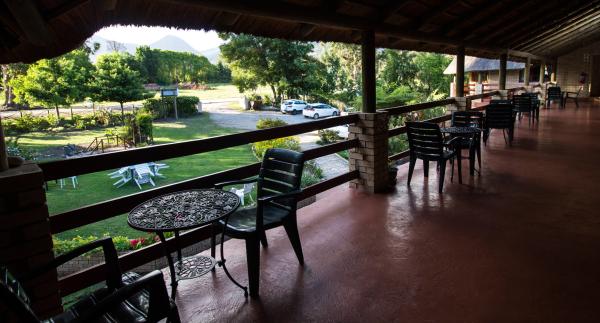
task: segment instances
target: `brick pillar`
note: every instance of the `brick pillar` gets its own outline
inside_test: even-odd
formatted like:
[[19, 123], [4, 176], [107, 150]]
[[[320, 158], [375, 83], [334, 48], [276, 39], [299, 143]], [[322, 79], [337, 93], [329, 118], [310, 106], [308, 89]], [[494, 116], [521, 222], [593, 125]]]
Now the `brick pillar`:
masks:
[[453, 97], [454, 100], [455, 98], [456, 103], [454, 104], [450, 104], [446, 105], [446, 111], [450, 113], [454, 111], [465, 111], [469, 109], [470, 109], [470, 100], [466, 97]]
[[[43, 173], [37, 164], [25, 163], [23, 165], [0, 172], [0, 264], [7, 267], [13, 273], [17, 274], [26, 272], [54, 259], [52, 239], [49, 224], [49, 215], [45, 197]], [[29, 282], [23, 282], [32, 302], [32, 308], [41, 319], [62, 312], [61, 299], [58, 290], [58, 282], [56, 270], [53, 270]]]
[[350, 182], [350, 187], [360, 189], [370, 193], [377, 193], [386, 191], [388, 188], [388, 123], [389, 117], [387, 112], [378, 112], [374, 113], [358, 113], [359, 121], [356, 125], [350, 126], [348, 140], [359, 139], [359, 147], [350, 149], [349, 158], [349, 165], [350, 171], [358, 170], [360, 174], [359, 178]]

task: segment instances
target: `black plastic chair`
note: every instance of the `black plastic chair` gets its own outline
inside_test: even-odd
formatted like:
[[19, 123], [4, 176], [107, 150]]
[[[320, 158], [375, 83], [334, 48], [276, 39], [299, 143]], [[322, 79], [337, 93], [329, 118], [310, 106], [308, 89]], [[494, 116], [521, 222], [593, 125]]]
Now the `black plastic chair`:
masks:
[[[483, 135], [484, 144], [486, 144], [492, 129], [502, 129], [505, 141], [509, 144], [511, 144], [514, 136], [514, 106], [510, 105], [499, 105], [491, 104], [486, 106], [485, 113], [485, 123]], [[506, 136], [506, 130], [508, 130], [508, 142]]]
[[156, 322], [167, 317], [167, 322], [180, 322], [179, 316], [176, 305], [168, 296], [162, 273], [156, 270], [142, 277], [135, 273], [127, 273], [122, 276], [118, 262], [117, 253], [111, 238], [103, 238], [77, 248], [28, 273], [13, 275], [4, 267], [0, 268], [0, 298], [10, 312], [6, 314], [8, 323], [13, 320], [20, 322], [41, 322], [31, 308], [27, 292], [21, 283], [38, 277], [48, 271], [74, 258], [102, 246], [104, 252], [106, 267], [106, 287], [98, 289], [88, 295], [83, 297], [66, 311], [44, 322]]
[[546, 108], [550, 108], [550, 103], [553, 102], [558, 101], [559, 103], [559, 107], [563, 107], [563, 93], [561, 92], [561, 88], [557, 86], [552, 86], [554, 87], [548, 87], [546, 93]]
[[531, 93], [525, 93], [525, 95], [529, 95], [531, 100], [531, 104], [532, 110], [534, 114], [536, 120], [539, 121], [539, 115], [540, 103], [539, 96], [538, 98], [539, 93], [535, 92]]
[[534, 113], [531, 97], [529, 94], [523, 94], [519, 95], [515, 95], [513, 98], [513, 103], [515, 107], [515, 111], [517, 114], [520, 121], [525, 113], [527, 114], [528, 120], [529, 125], [531, 125], [533, 113]]
[[490, 101], [490, 104], [499, 105], [513, 105], [513, 104], [512, 100], [504, 99], [494, 99]]
[[580, 94], [583, 88], [584, 87], [580, 86], [577, 92], [565, 92], [564, 95], [562, 103], [563, 108], [566, 106], [567, 100], [573, 100], [575, 103], [577, 108], [579, 107], [578, 100]]
[[[274, 148], [266, 150], [258, 177], [251, 179], [239, 181], [233, 181], [216, 184], [214, 188], [221, 188], [225, 186], [246, 183], [257, 182], [257, 207], [241, 209], [235, 212], [226, 220], [215, 223], [215, 226], [221, 228], [226, 225], [225, 234], [230, 237], [245, 240], [248, 268], [249, 290], [251, 296], [258, 296], [259, 292], [260, 243], [264, 248], [268, 246], [265, 231], [271, 229], [282, 226], [284, 227], [300, 264], [304, 264], [304, 259], [297, 226], [296, 212], [298, 198], [301, 193], [300, 185], [304, 162], [304, 153], [282, 149]], [[211, 240], [211, 255], [215, 257], [216, 239], [214, 234]], [[215, 227], [214, 233], [218, 232]]]
[[[481, 134], [479, 135], [453, 135], [452, 138], [459, 137], [460, 139], [458, 143], [461, 149], [469, 149], [470, 175], [474, 175], [474, 169], [475, 159], [478, 160], [479, 169], [481, 169]], [[475, 127], [481, 129], [483, 132], [484, 126], [484, 116], [482, 112], [476, 111], [454, 111], [452, 114], [451, 125], [454, 127]]]
[[[460, 155], [460, 146], [458, 143], [460, 138], [454, 138], [446, 142], [443, 137], [438, 124], [426, 122], [406, 122], [407, 134], [409, 143], [410, 153], [408, 180], [407, 184], [410, 184], [417, 158], [423, 160], [423, 165], [425, 177], [428, 177], [429, 169], [429, 162], [434, 161], [438, 163], [439, 173], [439, 192], [442, 192], [444, 183], [446, 164], [449, 159], [452, 165], [452, 171], [451, 182], [453, 178], [454, 168], [454, 158]], [[457, 158], [458, 165], [459, 183], [462, 183], [461, 159]]]

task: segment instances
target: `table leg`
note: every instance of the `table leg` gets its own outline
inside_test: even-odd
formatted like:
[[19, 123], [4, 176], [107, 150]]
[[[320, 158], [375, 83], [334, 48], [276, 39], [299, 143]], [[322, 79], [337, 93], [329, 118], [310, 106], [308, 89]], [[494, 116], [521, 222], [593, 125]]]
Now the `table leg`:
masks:
[[177, 250], [178, 262], [181, 267], [182, 264], [182, 251], [178, 243], [179, 239], [179, 231], [174, 231], [175, 239], [174, 237], [175, 246]]
[[177, 275], [174, 266], [173, 260], [167, 246], [165, 237], [164, 236], [163, 232], [156, 232], [159, 237], [164, 248], [165, 256], [166, 256], [170, 272], [171, 280], [171, 288], [172, 286], [171, 295], [171, 299], [175, 299], [176, 290], [177, 286]]
[[227, 269], [226, 264], [226, 260], [224, 256], [224, 239], [229, 217], [226, 217], [221, 238], [220, 255], [221, 259], [218, 263], [219, 266], [223, 267], [224, 270], [227, 276], [233, 283], [244, 291], [244, 297], [248, 297], [248, 289], [247, 287], [242, 285], [235, 280], [231, 275]]

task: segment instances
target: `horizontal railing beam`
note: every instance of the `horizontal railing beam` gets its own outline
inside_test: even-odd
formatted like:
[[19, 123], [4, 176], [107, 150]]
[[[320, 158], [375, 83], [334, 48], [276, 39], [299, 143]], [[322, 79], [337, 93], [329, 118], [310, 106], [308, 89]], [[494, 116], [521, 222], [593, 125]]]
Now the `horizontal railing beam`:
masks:
[[[159, 195], [166, 194], [186, 189], [201, 188], [208, 188], [219, 182], [247, 178], [258, 174], [260, 167], [260, 163], [252, 164], [171, 184], [141, 192], [101, 202], [58, 214], [50, 217], [50, 225], [52, 234], [58, 233], [73, 229], [78, 227], [110, 218], [127, 212], [137, 205], [149, 199]], [[359, 142], [357, 138], [306, 150], [305, 152], [307, 160], [316, 158], [352, 148], [358, 147]]]
[[174, 143], [162, 144], [129, 150], [101, 154], [90, 156], [40, 163], [46, 181], [113, 169], [139, 163], [168, 159], [219, 150], [236, 146], [299, 134], [346, 124], [356, 123], [359, 115], [351, 114], [346, 116], [327, 118], [322, 120], [246, 132], [202, 139], [198, 139]]
[[427, 102], [410, 105], [380, 109], [377, 111], [386, 111], [391, 116], [422, 110], [451, 104], [455, 104], [456, 102], [454, 98], [449, 98], [447, 99]]

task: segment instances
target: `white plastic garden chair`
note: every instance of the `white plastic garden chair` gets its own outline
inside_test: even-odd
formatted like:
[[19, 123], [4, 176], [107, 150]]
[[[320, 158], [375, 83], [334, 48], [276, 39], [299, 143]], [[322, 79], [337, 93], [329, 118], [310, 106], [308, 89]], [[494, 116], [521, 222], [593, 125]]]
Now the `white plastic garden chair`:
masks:
[[159, 172], [161, 171], [159, 170], [169, 168], [169, 166], [163, 163], [149, 163], [150, 166], [153, 172], [154, 176], [160, 177], [161, 178], [165, 178], [165, 176]]
[[155, 184], [152, 179], [152, 176], [154, 176], [154, 174], [147, 163], [143, 164], [139, 164], [132, 167], [134, 167], [134, 174], [133, 178], [135, 182], [140, 190], [142, 189], [141, 185], [146, 183], [150, 183], [153, 187]]
[[235, 194], [240, 198], [241, 204], [243, 207], [245, 204], [245, 196], [248, 195], [250, 199], [251, 202], [254, 203], [254, 201], [252, 197], [252, 191], [254, 187], [254, 184], [250, 183], [251, 184], [244, 184], [243, 188], [237, 189], [239, 188], [232, 187], [229, 191]]
[[[77, 188], [78, 183], [78, 179], [77, 176], [72, 176], [67, 178], [71, 179], [72, 184], [73, 188]], [[65, 182], [65, 178], [61, 178], [60, 180], [59, 178], [59, 184], [61, 189], [64, 188]]]
[[132, 180], [132, 175], [130, 169], [130, 167], [124, 167], [120, 169], [119, 170], [109, 174], [110, 178], [114, 179], [119, 178], [119, 180], [112, 185], [116, 186], [117, 188], [121, 187]]

